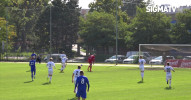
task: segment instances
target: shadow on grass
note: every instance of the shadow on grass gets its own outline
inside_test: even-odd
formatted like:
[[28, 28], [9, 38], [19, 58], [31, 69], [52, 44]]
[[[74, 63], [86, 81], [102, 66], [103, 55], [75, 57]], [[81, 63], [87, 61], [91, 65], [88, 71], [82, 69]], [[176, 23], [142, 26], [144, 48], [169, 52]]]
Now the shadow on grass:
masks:
[[166, 90], [171, 90], [173, 88], [171, 87], [165, 87]]
[[115, 66], [109, 66], [105, 68], [110, 68], [116, 66], [114, 65]]
[[87, 71], [85, 72], [89, 72], [91, 71]]
[[67, 100], [78, 100], [78, 98], [76, 97], [72, 98]]
[[140, 82], [136, 82], [139, 84], [144, 83], [143, 81], [138, 81]]
[[25, 81], [27, 82], [23, 82], [26, 83], [30, 83], [34, 81]]
[[51, 83], [48, 82], [46, 82], [41, 85], [49, 85]]
[[27, 72], [31, 72], [31, 70], [27, 70], [29, 71], [25, 71]]

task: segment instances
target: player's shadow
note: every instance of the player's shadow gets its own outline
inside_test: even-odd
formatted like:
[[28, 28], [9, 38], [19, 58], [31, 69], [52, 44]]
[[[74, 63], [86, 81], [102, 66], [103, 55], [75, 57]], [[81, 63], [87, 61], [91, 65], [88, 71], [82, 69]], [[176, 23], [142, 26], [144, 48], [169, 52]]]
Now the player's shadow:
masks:
[[46, 82], [41, 85], [49, 85], [51, 83], [48, 82]]
[[139, 81], [137, 82], [138, 84], [145, 83], [143, 81]]
[[27, 71], [25, 72], [32, 72], [29, 70]]
[[107, 66], [109, 67], [105, 67], [108, 68], [115, 67], [113, 66]]
[[78, 98], [76, 97], [72, 98], [67, 100], [78, 100]]
[[30, 83], [34, 81], [25, 81], [27, 82], [23, 82], [26, 83]]
[[166, 90], [171, 90], [173, 88], [171, 87], [165, 87]]

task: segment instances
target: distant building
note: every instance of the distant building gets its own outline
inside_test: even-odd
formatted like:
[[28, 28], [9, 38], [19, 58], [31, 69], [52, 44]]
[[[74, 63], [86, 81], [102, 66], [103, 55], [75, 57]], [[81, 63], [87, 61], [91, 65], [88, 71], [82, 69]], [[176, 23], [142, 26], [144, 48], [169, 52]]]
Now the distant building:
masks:
[[[167, 15], [172, 17], [172, 19], [171, 23], [174, 24], [176, 23], [176, 13], [180, 13], [184, 11], [186, 9], [190, 9], [191, 11], [191, 6], [179, 6], [181, 7], [177, 7], [175, 11], [176, 12], [166, 12]], [[168, 4], [164, 4], [161, 6], [171, 6]]]
[[133, 1], [137, 1], [135, 0], [122, 0], [123, 4], [128, 3], [132, 3]]
[[184, 11], [182, 10], [189, 9], [191, 10], [191, 6], [179, 6], [181, 7], [177, 8], [177, 12], [182, 12]]
[[142, 0], [122, 0], [123, 6], [121, 7], [122, 11], [125, 11], [128, 15], [129, 16], [133, 18], [134, 16], [135, 18], [136, 12], [136, 6], [141, 6], [138, 4], [140, 4]]
[[80, 13], [82, 17], [83, 16], [85, 19], [86, 17], [86, 16], [88, 13], [90, 9], [81, 9]]

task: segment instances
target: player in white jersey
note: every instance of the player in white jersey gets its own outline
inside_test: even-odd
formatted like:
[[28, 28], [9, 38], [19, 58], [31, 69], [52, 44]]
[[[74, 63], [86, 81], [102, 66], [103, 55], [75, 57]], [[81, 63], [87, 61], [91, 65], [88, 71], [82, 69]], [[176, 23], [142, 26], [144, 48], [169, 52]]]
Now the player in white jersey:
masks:
[[80, 70], [81, 72], [80, 68], [81, 70], [81, 66], [78, 66], [78, 69], [75, 69], [72, 76], [72, 83], [74, 83], [75, 85], [77, 77], [81, 76], [80, 75]]
[[140, 56], [139, 63], [140, 72], [141, 72], [142, 81], [143, 83], [144, 71], [144, 65], [146, 62], [143, 58], [143, 56]]
[[62, 61], [62, 58], [66, 57], [66, 55], [64, 51], [63, 50], [61, 55], [60, 53], [60, 58]]
[[65, 52], [63, 50], [61, 55], [60, 53], [61, 65], [61, 72], [63, 72], [64, 68], [65, 70], [67, 58]]
[[[81, 66], [78, 66], [78, 69], [75, 69], [72, 75], [72, 84], [73, 82], [75, 86], [76, 82], [76, 81], [79, 76], [80, 76]], [[76, 92], [77, 94], [77, 90], [76, 88]]]
[[166, 73], [166, 80], [168, 85], [168, 79], [169, 81], [169, 87], [171, 87], [171, 81], [172, 77], [171, 70], [174, 72], [176, 71], [171, 67], [169, 62], [167, 62], [167, 66], [165, 66], [164, 70]]
[[65, 69], [68, 58], [67, 57], [63, 57], [61, 60], [61, 71], [62, 73], [64, 69]]
[[50, 60], [47, 64], [48, 72], [48, 78], [50, 78], [49, 81], [50, 84], [51, 82], [51, 81], [53, 73], [53, 67], [56, 68], [54, 62], [53, 63], [53, 58], [50, 58]]

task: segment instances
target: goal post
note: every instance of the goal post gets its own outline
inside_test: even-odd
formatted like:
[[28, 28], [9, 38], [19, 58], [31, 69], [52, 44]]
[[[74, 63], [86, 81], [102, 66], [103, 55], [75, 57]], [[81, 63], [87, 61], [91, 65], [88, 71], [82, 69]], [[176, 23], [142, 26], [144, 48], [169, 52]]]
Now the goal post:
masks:
[[175, 64], [177, 65], [172, 67], [185, 67], [183, 66], [182, 66], [182, 62], [186, 62], [185, 61], [189, 64], [185, 64], [189, 66], [190, 66], [189, 68], [191, 68], [191, 49], [191, 44], [139, 44], [139, 57], [142, 53], [143, 55], [143, 52], [147, 52], [149, 55], [149, 57], [143, 57], [148, 61], [146, 62], [152, 65], [150, 66], [157, 65], [165, 65], [167, 61], [171, 63], [172, 64], [170, 65]]

